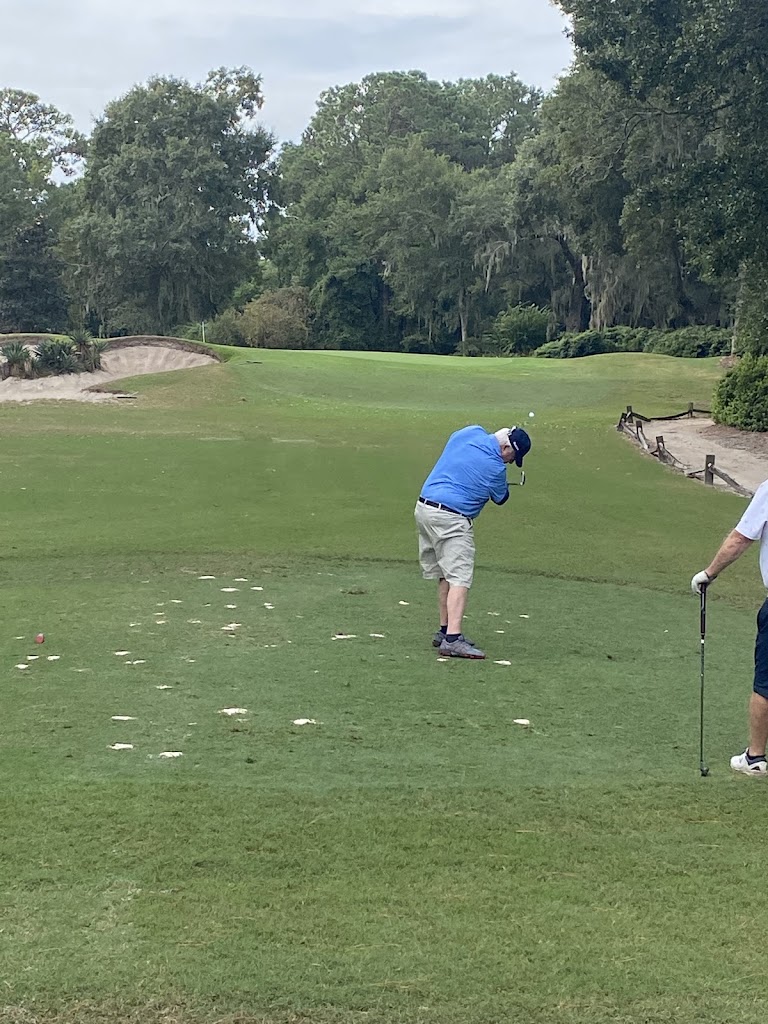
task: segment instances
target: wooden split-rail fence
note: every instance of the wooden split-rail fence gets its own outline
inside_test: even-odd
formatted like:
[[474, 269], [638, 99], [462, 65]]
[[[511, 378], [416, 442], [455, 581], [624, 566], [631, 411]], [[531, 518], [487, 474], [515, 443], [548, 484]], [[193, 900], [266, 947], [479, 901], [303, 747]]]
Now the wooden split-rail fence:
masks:
[[705, 484], [713, 487], [716, 476], [737, 493], [745, 497], [752, 497], [753, 493], [741, 485], [728, 474], [715, 465], [715, 454], [706, 454], [703, 470], [690, 470], [685, 466], [667, 449], [663, 435], [655, 435], [655, 448], [650, 444], [644, 432], [643, 423], [673, 421], [686, 418], [693, 418], [696, 414], [710, 416], [710, 411], [695, 408], [690, 402], [686, 411], [668, 416], [647, 417], [633, 410], [632, 406], [628, 405], [626, 411], [621, 414], [616, 429], [627, 434], [640, 445], [643, 450], [666, 465], [690, 478], [702, 478]]

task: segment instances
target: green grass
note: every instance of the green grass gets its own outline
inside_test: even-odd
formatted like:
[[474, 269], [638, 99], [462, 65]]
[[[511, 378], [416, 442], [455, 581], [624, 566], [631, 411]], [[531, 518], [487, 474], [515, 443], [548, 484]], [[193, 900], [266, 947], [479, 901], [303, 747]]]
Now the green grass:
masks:
[[67, 340], [70, 336], [61, 334], [39, 333], [10, 333], [6, 334], [0, 333], [0, 347], [12, 342], [19, 341], [27, 343], [33, 343], [43, 341], [60, 341]]
[[[711, 599], [708, 654], [708, 780], [698, 777], [698, 607], [686, 588], [746, 503], [676, 476], [635, 451], [612, 427], [626, 404], [657, 415], [709, 402], [717, 362], [625, 354], [573, 361], [470, 361], [409, 356], [226, 350], [223, 365], [135, 380], [136, 406], [2, 406], [3, 708], [0, 763], [5, 778], [0, 845], [0, 1020], [19, 1022], [390, 1022], [677, 1022], [752, 1022], [765, 1005], [754, 945], [765, 903], [760, 887], [762, 787], [727, 773], [727, 757], [742, 745], [759, 577], [751, 554], [719, 581]], [[411, 506], [449, 431], [476, 420], [490, 429], [524, 419], [534, 438], [527, 485], [503, 509], [487, 508], [477, 525], [478, 567], [466, 629], [490, 654], [484, 663], [438, 663], [430, 646], [435, 594], [417, 573]]]

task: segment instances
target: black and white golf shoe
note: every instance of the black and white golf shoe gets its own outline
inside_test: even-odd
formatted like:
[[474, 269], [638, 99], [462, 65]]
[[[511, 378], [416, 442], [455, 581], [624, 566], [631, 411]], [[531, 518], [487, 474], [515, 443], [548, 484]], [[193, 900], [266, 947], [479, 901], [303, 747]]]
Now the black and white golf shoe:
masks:
[[748, 747], [744, 752], [731, 758], [730, 762], [730, 766], [733, 771], [744, 774], [759, 777], [764, 777], [768, 776], [768, 762], [765, 757], [751, 757], [748, 753]]

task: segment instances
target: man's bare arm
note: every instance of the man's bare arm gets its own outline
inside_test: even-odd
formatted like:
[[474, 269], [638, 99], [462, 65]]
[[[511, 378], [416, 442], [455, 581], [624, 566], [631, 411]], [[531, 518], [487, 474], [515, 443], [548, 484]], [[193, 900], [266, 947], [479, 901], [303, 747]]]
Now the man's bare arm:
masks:
[[737, 530], [733, 530], [726, 538], [710, 564], [705, 571], [712, 580], [742, 555], [753, 542], [753, 540], [742, 535]]

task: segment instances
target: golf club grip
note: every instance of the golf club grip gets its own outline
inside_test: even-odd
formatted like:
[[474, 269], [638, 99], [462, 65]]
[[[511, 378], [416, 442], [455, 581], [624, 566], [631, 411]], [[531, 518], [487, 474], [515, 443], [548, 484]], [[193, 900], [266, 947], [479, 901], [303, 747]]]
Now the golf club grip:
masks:
[[706, 599], [707, 585], [705, 584], [701, 586], [700, 598], [701, 596], [700, 605], [700, 632], [702, 640], [704, 639], [706, 631]]

